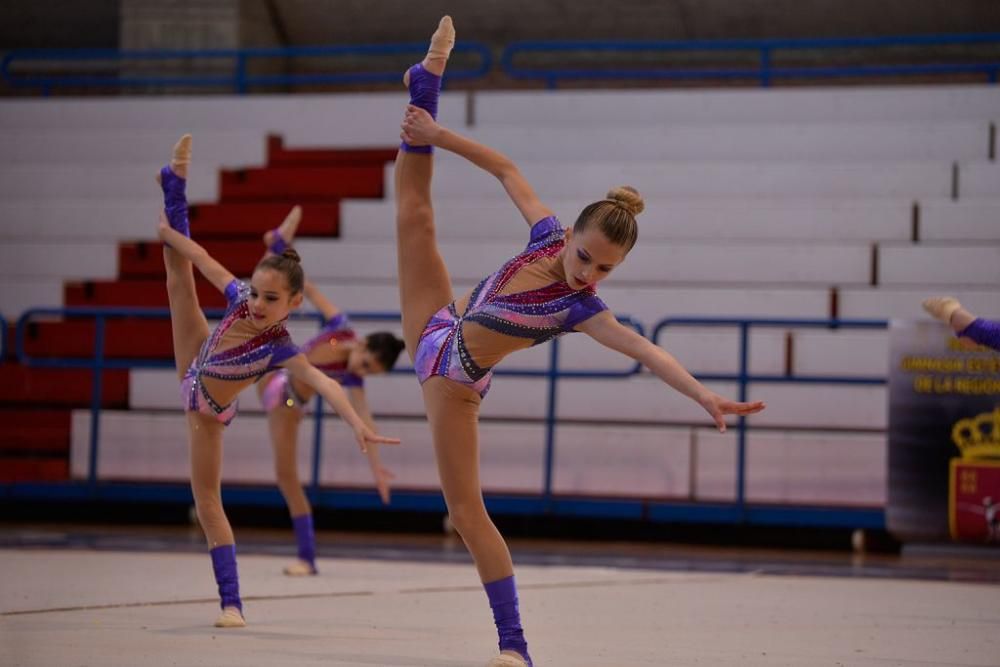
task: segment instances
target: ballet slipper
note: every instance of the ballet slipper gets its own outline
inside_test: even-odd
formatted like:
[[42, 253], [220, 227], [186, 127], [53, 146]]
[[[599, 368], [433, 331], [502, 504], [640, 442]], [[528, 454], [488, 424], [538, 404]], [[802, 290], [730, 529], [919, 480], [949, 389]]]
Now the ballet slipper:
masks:
[[[404, 73], [403, 82], [410, 92], [410, 103], [427, 111], [433, 118], [437, 117], [438, 102], [444, 70], [455, 40], [455, 31], [450, 16], [444, 16], [440, 21], [438, 27], [432, 36], [431, 43], [426, 56], [421, 62], [412, 66]], [[406, 152], [428, 154], [433, 153], [433, 147], [428, 145], [413, 145], [403, 142], [400, 147]]]
[[241, 611], [235, 607], [225, 607], [214, 623], [215, 627], [228, 628], [245, 627], [246, 623]]
[[491, 660], [487, 665], [487, 667], [528, 667], [526, 661], [519, 656], [509, 653], [502, 653]]
[[959, 301], [953, 297], [947, 296], [942, 297], [933, 297], [926, 299], [922, 302], [923, 308], [932, 316], [946, 324], [950, 324], [950, 321], [955, 312], [962, 307]]
[[283, 573], [287, 576], [291, 576], [295, 577], [304, 576], [316, 575], [318, 572], [314, 566], [303, 560], [297, 558], [297, 560], [283, 569]]
[[297, 229], [302, 217], [302, 210], [300, 206], [296, 205], [291, 210], [278, 228], [266, 232], [264, 236], [264, 241], [268, 248], [268, 251], [279, 256], [286, 248], [288, 248], [295, 237]]
[[[455, 40], [455, 31], [451, 17], [446, 15], [439, 21], [439, 25], [432, 36], [428, 51], [421, 63], [422, 68], [431, 74], [438, 77], [443, 75], [447, 61], [454, 46]], [[403, 76], [403, 84], [409, 88], [411, 76], [409, 69]]]

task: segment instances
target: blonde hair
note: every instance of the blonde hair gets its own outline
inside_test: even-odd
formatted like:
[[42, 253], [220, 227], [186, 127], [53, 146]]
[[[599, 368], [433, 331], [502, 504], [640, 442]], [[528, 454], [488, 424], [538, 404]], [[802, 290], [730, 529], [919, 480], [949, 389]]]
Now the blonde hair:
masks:
[[644, 199], [634, 187], [625, 185], [614, 188], [608, 192], [605, 199], [592, 203], [583, 209], [573, 227], [574, 231], [579, 233], [593, 225], [597, 226], [608, 240], [623, 247], [627, 253], [637, 242], [638, 230], [636, 217], [644, 210]]

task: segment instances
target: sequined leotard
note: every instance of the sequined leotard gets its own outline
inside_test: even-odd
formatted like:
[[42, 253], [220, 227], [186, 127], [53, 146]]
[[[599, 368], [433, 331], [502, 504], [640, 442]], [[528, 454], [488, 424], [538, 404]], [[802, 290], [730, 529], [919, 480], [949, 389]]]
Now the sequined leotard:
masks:
[[[295, 408], [301, 408], [306, 399], [295, 391], [287, 370], [283, 369], [269, 375], [261, 381], [267, 384], [262, 395], [263, 406], [268, 411], [282, 405]], [[326, 322], [318, 334], [301, 346], [301, 351], [309, 358], [312, 351], [335, 342], [339, 344], [357, 341], [357, 337], [351, 326], [346, 313], [337, 313]], [[314, 366], [344, 387], [363, 387], [363, 377], [348, 372], [346, 362], [319, 362], [309, 359]]]
[[433, 375], [440, 375], [469, 386], [483, 396], [487, 393], [494, 365], [510, 352], [542, 343], [573, 330], [576, 326], [607, 308], [591, 286], [576, 291], [566, 283], [559, 259], [560, 254], [565, 245], [565, 231], [555, 217], [546, 217], [533, 225], [527, 248], [485, 279], [468, 295], [446, 306], [433, 315], [421, 335], [416, 351], [415, 368], [421, 384]]
[[299, 353], [286, 330], [284, 321], [278, 322], [262, 332], [252, 325], [248, 302], [250, 287], [245, 283], [235, 279], [224, 289], [228, 305], [222, 320], [202, 346], [199, 353], [188, 369], [181, 383], [181, 393], [186, 410], [195, 411], [211, 416], [228, 425], [236, 415], [237, 400], [222, 406], [210, 395], [203, 382], [204, 378], [238, 382], [257, 379]]

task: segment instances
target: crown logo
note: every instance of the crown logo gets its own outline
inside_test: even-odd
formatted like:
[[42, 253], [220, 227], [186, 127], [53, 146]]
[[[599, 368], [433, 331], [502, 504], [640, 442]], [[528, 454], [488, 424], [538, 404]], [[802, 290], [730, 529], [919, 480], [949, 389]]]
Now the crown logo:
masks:
[[973, 418], [962, 419], [955, 423], [952, 430], [952, 440], [962, 453], [962, 459], [1000, 458], [1000, 408], [996, 408], [992, 413], [982, 413]]

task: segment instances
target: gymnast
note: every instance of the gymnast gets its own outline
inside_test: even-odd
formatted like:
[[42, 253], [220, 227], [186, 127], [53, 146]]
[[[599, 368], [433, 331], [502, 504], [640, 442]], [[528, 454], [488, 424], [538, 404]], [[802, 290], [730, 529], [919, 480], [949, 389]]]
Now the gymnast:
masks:
[[[307, 277], [302, 288], [304, 295], [320, 313], [324, 322], [321, 331], [299, 348], [310, 363], [345, 388], [352, 407], [372, 431], [377, 430], [366, 399], [364, 380], [365, 376], [385, 373], [392, 369], [404, 343], [390, 332], [374, 332], [361, 339], [357, 337], [346, 314], [338, 309]], [[257, 384], [258, 394], [267, 413], [278, 485], [289, 509], [298, 547], [298, 558], [283, 569], [286, 576], [316, 575], [314, 530], [311, 507], [298, 476], [296, 444], [304, 407], [317, 393], [309, 385], [291, 376], [287, 369], [279, 369], [266, 374]], [[278, 228], [265, 233], [266, 257], [281, 256], [290, 246], [301, 219], [301, 207], [295, 206]], [[378, 446], [368, 446], [368, 457], [376, 488], [383, 503], [389, 504], [392, 473], [381, 464]]]
[[[725, 429], [725, 414], [750, 415], [765, 409], [763, 402], [732, 402], [700, 385], [671, 355], [620, 323], [596, 294], [596, 288], [623, 260], [637, 239], [636, 217], [643, 209], [643, 200], [634, 188], [622, 187], [611, 190], [606, 198], [584, 207], [572, 229], [568, 231], [540, 200], [510, 158], [440, 126], [435, 121], [441, 80], [455, 35], [450, 17], [442, 18], [423, 61], [410, 68], [403, 77], [411, 98], [401, 128], [402, 143], [395, 164], [395, 185], [399, 280], [404, 341], [420, 381], [435, 450], [441, 484], [451, 522], [470, 551], [489, 600], [498, 633], [500, 654], [489, 663], [491, 667], [532, 666], [520, 619], [510, 551], [485, 510], [479, 479], [478, 414], [481, 401], [488, 391], [493, 367], [511, 352], [536, 345], [570, 331], [582, 331], [601, 344], [641, 362], [669, 386], [702, 405], [720, 431]], [[457, 300], [436, 242], [431, 192], [434, 147], [454, 152], [498, 179], [530, 227], [527, 247]]]
[[996, 321], [978, 317], [966, 310], [956, 298], [949, 296], [927, 298], [922, 304], [927, 312], [937, 319], [951, 327], [957, 337], [1000, 351], [1000, 321]]
[[[378, 443], [396, 444], [399, 440], [377, 435], [354, 410], [345, 392], [336, 382], [312, 366], [293, 343], [284, 325], [290, 311], [301, 304], [304, 278], [297, 253], [289, 248], [258, 263], [248, 284], [237, 279], [190, 238], [185, 182], [191, 157], [192, 136], [184, 135], [175, 146], [171, 162], [156, 176], [165, 196], [157, 233], [164, 242], [164, 256], [175, 360], [189, 432], [192, 489], [198, 518], [208, 542], [222, 610], [215, 623], [217, 627], [243, 627], [245, 623], [239, 589], [234, 536], [221, 502], [222, 431], [236, 417], [238, 393], [270, 371], [281, 368], [319, 393], [352, 428], [362, 451]], [[197, 297], [192, 264], [214, 286], [224, 293], [228, 304], [222, 322], [211, 332]]]

